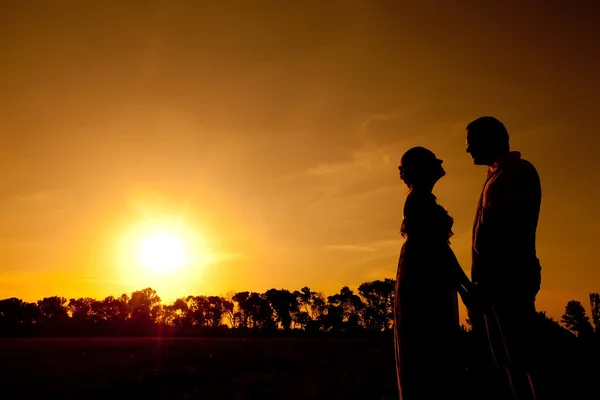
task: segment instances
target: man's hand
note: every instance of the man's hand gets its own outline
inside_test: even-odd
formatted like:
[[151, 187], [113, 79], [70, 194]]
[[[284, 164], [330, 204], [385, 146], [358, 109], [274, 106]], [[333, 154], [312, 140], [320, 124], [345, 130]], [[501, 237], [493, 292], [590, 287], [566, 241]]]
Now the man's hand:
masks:
[[463, 286], [459, 292], [463, 301], [463, 302], [469, 311], [477, 313], [481, 313], [489, 306], [489, 302], [484, 294], [481, 290], [480, 286], [476, 283], [472, 283], [466, 287]]

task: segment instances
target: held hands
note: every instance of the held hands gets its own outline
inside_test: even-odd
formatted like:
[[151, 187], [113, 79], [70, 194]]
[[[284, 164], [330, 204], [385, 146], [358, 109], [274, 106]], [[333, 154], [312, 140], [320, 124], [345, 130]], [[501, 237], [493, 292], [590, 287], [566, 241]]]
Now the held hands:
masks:
[[486, 308], [489, 303], [485, 296], [480, 289], [479, 285], [476, 283], [469, 282], [461, 285], [458, 291], [462, 298], [463, 302], [469, 311], [477, 313], [481, 313]]

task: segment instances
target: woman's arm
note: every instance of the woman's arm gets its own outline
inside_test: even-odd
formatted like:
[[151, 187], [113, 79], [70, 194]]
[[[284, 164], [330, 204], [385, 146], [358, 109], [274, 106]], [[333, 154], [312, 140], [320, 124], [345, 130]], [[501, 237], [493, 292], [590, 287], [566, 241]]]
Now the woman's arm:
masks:
[[466, 307], [470, 309], [475, 306], [474, 302], [475, 292], [473, 284], [465, 273], [451, 248], [449, 250], [451, 254], [450, 256], [453, 262], [451, 263], [450, 278], [453, 284], [460, 295]]

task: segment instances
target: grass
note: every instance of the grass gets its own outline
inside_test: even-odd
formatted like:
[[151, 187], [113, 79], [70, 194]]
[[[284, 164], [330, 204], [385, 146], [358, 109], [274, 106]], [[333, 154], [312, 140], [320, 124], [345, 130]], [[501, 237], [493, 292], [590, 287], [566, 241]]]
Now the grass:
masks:
[[0, 385], [3, 399], [42, 399], [50, 398], [73, 399], [77, 398], [96, 399], [134, 398], [157, 399], [397, 399], [397, 394], [392, 340], [356, 339], [329, 339], [253, 338], [249, 339], [147, 338], [36, 338], [32, 339], [0, 339]]

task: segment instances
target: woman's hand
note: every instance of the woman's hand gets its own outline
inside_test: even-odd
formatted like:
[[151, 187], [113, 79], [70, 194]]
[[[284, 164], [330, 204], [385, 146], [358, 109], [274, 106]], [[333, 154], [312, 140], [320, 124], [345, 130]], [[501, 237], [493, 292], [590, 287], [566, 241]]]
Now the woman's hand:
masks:
[[475, 313], [483, 313], [488, 306], [489, 306], [489, 302], [486, 296], [482, 292], [478, 284], [476, 283], [470, 283], [467, 287], [459, 292], [464, 303], [468, 310]]
[[459, 293], [463, 302], [469, 311], [475, 311], [476, 307], [475, 291], [473, 290], [472, 285], [467, 286], [461, 285], [458, 289], [458, 293]]

